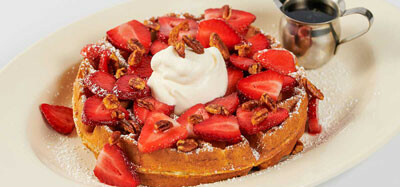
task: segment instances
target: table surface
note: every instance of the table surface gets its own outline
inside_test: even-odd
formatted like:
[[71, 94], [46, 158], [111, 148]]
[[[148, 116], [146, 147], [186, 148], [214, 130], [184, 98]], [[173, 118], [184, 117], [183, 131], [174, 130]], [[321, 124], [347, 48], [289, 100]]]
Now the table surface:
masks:
[[[55, 1], [49, 0], [38, 0], [34, 1], [24, 0], [16, 0], [14, 1], [9, 1], [4, 6], [0, 6], [0, 19], [3, 25], [0, 30], [0, 49], [1, 53], [0, 58], [0, 69], [4, 67], [9, 61], [28, 47], [37, 41], [62, 27], [74, 22], [97, 11], [127, 0], [84, 0], [59, 0]], [[358, 165], [321, 185], [323, 187], [346, 186], [400, 186], [400, 178], [397, 171], [400, 165], [400, 135], [398, 135], [382, 148]], [[400, 0], [386, 0], [392, 3], [400, 8]]]

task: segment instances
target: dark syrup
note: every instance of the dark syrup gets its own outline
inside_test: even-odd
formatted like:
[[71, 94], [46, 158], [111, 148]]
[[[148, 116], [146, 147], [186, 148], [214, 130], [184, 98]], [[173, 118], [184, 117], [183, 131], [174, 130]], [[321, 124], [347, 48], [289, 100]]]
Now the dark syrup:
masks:
[[293, 19], [304, 22], [309, 23], [320, 23], [329, 21], [334, 19], [337, 17], [337, 13], [334, 8], [330, 6], [320, 2], [308, 2], [306, 3], [297, 3], [291, 4], [287, 6], [283, 9], [286, 15]]

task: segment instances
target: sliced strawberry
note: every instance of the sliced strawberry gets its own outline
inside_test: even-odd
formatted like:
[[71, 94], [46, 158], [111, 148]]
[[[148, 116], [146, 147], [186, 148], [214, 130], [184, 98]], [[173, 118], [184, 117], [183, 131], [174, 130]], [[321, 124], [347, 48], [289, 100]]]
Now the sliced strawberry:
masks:
[[50, 105], [44, 103], [40, 105], [40, 109], [43, 115], [50, 126], [59, 133], [64, 134], [70, 134], [73, 130], [75, 126], [73, 118], [73, 112], [71, 108], [69, 108], [62, 106]]
[[[232, 28], [239, 32], [245, 32], [250, 24], [255, 21], [256, 17], [256, 16], [248, 12], [232, 9], [231, 11], [231, 15], [227, 21]], [[223, 11], [222, 8], [211, 8], [213, 9], [209, 9], [205, 10], [205, 19], [222, 18]]]
[[253, 57], [257, 62], [261, 63], [262, 66], [268, 69], [270, 69], [278, 72], [285, 75], [296, 71], [295, 62], [295, 56], [290, 52], [286, 50], [282, 49], [269, 49], [269, 50], [257, 52]]
[[114, 85], [116, 81], [115, 77], [108, 73], [100, 71], [99, 71], [92, 73], [85, 77], [84, 81], [84, 85], [94, 94], [100, 97], [104, 97], [109, 94], [112, 94]]
[[235, 54], [234, 54], [230, 56], [230, 62], [236, 67], [242, 69], [240, 70], [248, 71], [249, 67], [253, 64], [256, 63], [253, 59], [245, 57], [241, 57]]
[[295, 85], [296, 87], [298, 83], [297, 83], [296, 79], [290, 76], [284, 76], [282, 88], [282, 90], [290, 90], [290, 89], [295, 87]]
[[211, 33], [217, 33], [228, 48], [232, 49], [236, 43], [237, 45], [241, 40], [241, 39], [234, 29], [231, 28], [224, 20], [218, 19], [210, 19], [208, 20], [204, 20], [199, 23], [199, 29], [197, 35], [197, 39], [205, 48], [209, 47], [209, 41]]
[[140, 99], [144, 102], [149, 103], [153, 106], [153, 110], [152, 111], [147, 109], [148, 108], [140, 107], [139, 106], [137, 102], [134, 102], [133, 109], [135, 115], [137, 120], [141, 123], [144, 124], [147, 118], [151, 112], [158, 112], [163, 113], [169, 116], [174, 110], [174, 106], [171, 106], [161, 102], [157, 100], [152, 97], [148, 97]]
[[[240, 126], [240, 130], [241, 130], [243, 134], [250, 135], [256, 134], [260, 131], [270, 130], [269, 129], [280, 124], [284, 121], [289, 117], [289, 113], [286, 109], [280, 108], [279, 108], [274, 112], [270, 112], [265, 120], [260, 123], [261, 124], [254, 125], [251, 123], [251, 119], [254, 113], [253, 111], [245, 111], [240, 107], [239, 107], [236, 114], [237, 114], [238, 121]], [[256, 109], [255, 111], [259, 110], [260, 108]]]
[[150, 32], [146, 26], [139, 22], [135, 20], [133, 20], [118, 26], [108, 31], [107, 32], [107, 39], [115, 46], [124, 50], [130, 51], [129, 50], [127, 42], [131, 39], [136, 39], [147, 49], [149, 49], [151, 44], [151, 36]]
[[206, 104], [215, 104], [220, 105], [224, 107], [228, 110], [230, 114], [233, 114], [236, 110], [239, 104], [239, 101], [238, 94], [235, 92], [227, 96], [214, 99], [214, 100]]
[[141, 90], [131, 87], [129, 83], [131, 79], [135, 79], [139, 77], [136, 75], [124, 75], [117, 80], [113, 89], [113, 91], [117, 96], [119, 99], [126, 100], [132, 100], [145, 97], [150, 95], [150, 89], [147, 85], [147, 83], [145, 83], [145, 85], [144, 89]]
[[[185, 126], [181, 125], [171, 118], [166, 115], [162, 113], [152, 112], [146, 121], [143, 127], [140, 135], [138, 141], [138, 147], [139, 151], [146, 153], [152, 152], [161, 149], [170, 147], [174, 145], [179, 140], [184, 139], [188, 136], [188, 132]], [[156, 130], [154, 125], [161, 120], [166, 120], [172, 123], [172, 127], [164, 131]]]
[[[104, 106], [102, 98], [96, 96], [92, 96], [85, 101], [83, 109], [82, 121], [87, 125], [116, 125], [118, 121], [118, 119], [112, 117], [113, 110], [108, 109]], [[124, 113], [127, 118], [129, 114], [127, 110], [121, 106], [117, 109]]]
[[230, 116], [214, 115], [212, 116], [206, 120], [200, 123], [195, 125], [193, 129], [195, 134], [207, 141], [218, 141], [232, 143], [236, 143], [241, 141], [241, 134], [239, 128], [238, 122], [235, 116]]
[[244, 76], [242, 71], [232, 68], [227, 68], [228, 76], [228, 85], [227, 90], [225, 95], [229, 95], [235, 92], [236, 92], [237, 88], [236, 86], [239, 80], [241, 80], [243, 77]]
[[155, 40], [152, 44], [150, 50], [152, 54], [153, 55], [154, 55], [160, 51], [168, 47], [168, 44], [165, 43], [159, 40]]
[[109, 185], [123, 187], [137, 187], [140, 183], [139, 176], [135, 172], [135, 166], [130, 162], [125, 154], [116, 144], [112, 145], [106, 143], [103, 148], [100, 152], [97, 158], [96, 165], [94, 170], [94, 174], [99, 180], [101, 182]]
[[308, 107], [308, 131], [309, 133], [314, 135], [318, 134], [322, 132], [322, 127], [319, 123], [318, 109], [319, 101], [317, 98], [313, 97], [309, 100]]
[[139, 64], [135, 66], [129, 66], [128, 69], [128, 74], [134, 74], [144, 79], [148, 79], [151, 75], [153, 71], [151, 68], [151, 61], [152, 57], [150, 56], [143, 56], [141, 61], [140, 64]]
[[253, 57], [254, 54], [261, 50], [263, 50], [271, 47], [269, 41], [265, 35], [261, 33], [258, 34], [257, 34], [252, 37], [247, 39], [248, 42], [251, 43], [250, 53], [249, 56], [252, 57]]
[[272, 99], [277, 100], [278, 97], [282, 88], [282, 87], [284, 76], [276, 72], [269, 70], [253, 75], [249, 76], [240, 80], [237, 85], [238, 90], [242, 93], [247, 97], [258, 100], [263, 95], [261, 94], [267, 93]]
[[94, 44], [90, 44], [86, 45], [81, 51], [81, 54], [82, 56], [91, 60], [95, 60], [99, 57], [100, 57], [101, 54], [103, 50], [100, 45]]
[[109, 73], [109, 64], [111, 52], [107, 51], [109, 50], [104, 50], [100, 56], [100, 58], [98, 70], [104, 72]]
[[184, 36], [182, 35], [187, 35], [193, 37], [195, 37], [197, 33], [198, 27], [198, 23], [195, 21], [191, 19], [179, 18], [175, 17], [163, 16], [165, 17], [160, 17], [158, 18], [158, 22], [160, 25], [160, 30], [159, 32], [160, 38], [167, 39], [169, 38], [169, 35], [172, 29], [176, 26], [185, 21], [188, 21], [189, 27], [189, 31], [181, 31], [179, 34], [180, 37]]
[[190, 137], [194, 137], [195, 135], [193, 131], [193, 123], [192, 125], [189, 121], [190, 116], [195, 115], [193, 114], [198, 114], [202, 116], [204, 121], [210, 117], [209, 113], [205, 110], [205, 105], [203, 104], [198, 104], [193, 106], [184, 112], [177, 120], [177, 122], [186, 127], [188, 131], [188, 136]]

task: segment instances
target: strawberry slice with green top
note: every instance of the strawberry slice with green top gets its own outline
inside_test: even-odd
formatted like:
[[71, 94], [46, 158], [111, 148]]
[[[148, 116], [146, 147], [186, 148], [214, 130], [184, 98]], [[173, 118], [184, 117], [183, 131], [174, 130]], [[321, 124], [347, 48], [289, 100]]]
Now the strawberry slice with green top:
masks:
[[164, 40], [167, 40], [169, 37], [169, 35], [173, 28], [183, 22], [187, 21], [189, 25], [189, 30], [187, 31], [180, 31], [179, 34], [179, 40], [183, 35], [187, 35], [194, 38], [196, 36], [198, 28], [198, 23], [195, 21], [191, 19], [180, 18], [167, 16], [163, 16], [158, 18], [158, 23], [160, 24], [159, 37]]
[[156, 112], [152, 112], [148, 117], [143, 127], [140, 135], [138, 141], [138, 147], [139, 151], [144, 153], [148, 153], [162, 149], [171, 147], [176, 144], [178, 140], [184, 139], [188, 136], [188, 132], [185, 126], [180, 124], [165, 114]]
[[[200, 103], [200, 104], [195, 105], [190, 108], [183, 113], [177, 120], [177, 122], [186, 127], [188, 131], [188, 136], [191, 137], [195, 137], [195, 135], [193, 131], [193, 126], [196, 125], [192, 123], [194, 122], [203, 121], [209, 118], [210, 117], [209, 113], [205, 110], [205, 105]], [[202, 116], [200, 120], [196, 120], [192, 122], [191, 121], [190, 119], [192, 115], [198, 115]]]
[[83, 82], [86, 87], [87, 88], [94, 94], [100, 97], [104, 97], [109, 94], [113, 94], [113, 88], [115, 84], [116, 80], [116, 78], [112, 75], [108, 73], [102, 71], [99, 71], [92, 73], [85, 77]]
[[236, 92], [237, 88], [236, 86], [238, 82], [238, 81], [242, 79], [244, 75], [242, 71], [234, 68], [227, 68], [228, 78], [228, 86], [225, 95], [229, 95], [235, 92]]
[[107, 32], [107, 39], [115, 46], [121, 49], [128, 51], [130, 51], [129, 47], [128, 46], [128, 41], [132, 39], [137, 39], [147, 50], [150, 48], [151, 42], [151, 35], [149, 29], [144, 25], [138, 21], [137, 20], [133, 20], [118, 26], [108, 31]]
[[103, 99], [97, 96], [92, 96], [85, 101], [83, 109], [82, 120], [84, 124], [89, 125], [106, 125], [113, 126], [117, 124], [119, 120], [118, 118], [113, 116], [113, 112], [119, 112], [124, 114], [126, 119], [128, 118], [129, 114], [129, 113], [125, 108], [121, 106], [117, 109], [111, 110], [112, 109], [107, 109], [103, 103]]
[[169, 115], [173, 113], [174, 109], [174, 106], [171, 106], [161, 102], [157, 100], [152, 97], [144, 97], [146, 98], [139, 99], [134, 102], [133, 109], [135, 115], [137, 119], [140, 123], [144, 124], [147, 118], [151, 112], [158, 112], [163, 113], [169, 116]]
[[[248, 12], [240, 10], [232, 9], [231, 11], [231, 15], [227, 21], [230, 26], [240, 33], [241, 33], [245, 32], [248, 28], [250, 24], [254, 22], [256, 18], [256, 16]], [[205, 10], [205, 20], [217, 18], [222, 18], [223, 14], [223, 9], [221, 8], [213, 8]]]
[[105, 144], [103, 148], [100, 152], [97, 158], [96, 165], [94, 170], [94, 174], [102, 183], [114, 186], [123, 187], [135, 187], [140, 185], [139, 177], [135, 171], [135, 166], [130, 162], [125, 154], [119, 146], [115, 145]]
[[251, 99], [259, 100], [261, 96], [265, 93], [267, 93], [272, 99], [277, 100], [282, 88], [284, 76], [274, 71], [269, 70], [267, 71], [261, 72], [257, 74], [249, 76], [240, 80], [237, 85], [238, 90], [247, 97]]
[[211, 33], [217, 33], [225, 45], [230, 49], [231, 49], [235, 46], [234, 45], [238, 44], [241, 40], [240, 36], [236, 33], [236, 31], [223, 20], [219, 19], [211, 19], [207, 20], [204, 20], [199, 23], [199, 27], [196, 39], [204, 46], [202, 47], [208, 48], [209, 46], [210, 37]]
[[261, 50], [267, 49], [270, 48], [270, 44], [269, 41], [265, 35], [261, 33], [255, 35], [250, 38], [247, 39], [248, 42], [252, 44], [251, 45], [249, 57], [253, 57], [254, 54]]
[[242, 70], [247, 71], [248, 71], [248, 70], [251, 65], [256, 63], [257, 62], [253, 60], [253, 59], [245, 57], [241, 57], [235, 54], [234, 54], [230, 56], [230, 62], [236, 67]]
[[262, 66], [268, 69], [273, 70], [284, 75], [288, 75], [289, 73], [296, 72], [295, 61], [296, 61], [295, 57], [290, 51], [283, 49], [267, 49], [269, 50], [260, 51], [256, 53], [253, 57], [255, 61], [259, 62]]
[[70, 134], [73, 130], [75, 126], [73, 118], [73, 110], [70, 108], [62, 106], [50, 105], [44, 103], [40, 105], [40, 110], [48, 123], [51, 127], [59, 133], [64, 134]]
[[208, 103], [207, 104], [207, 105], [212, 104], [216, 104], [224, 107], [228, 110], [230, 114], [233, 114], [236, 110], [239, 104], [239, 100], [238, 96], [236, 92], [233, 93], [227, 96], [214, 99], [214, 100]]
[[315, 135], [321, 133], [322, 131], [322, 127], [319, 123], [318, 109], [319, 101], [316, 97], [312, 97], [309, 101], [308, 106], [308, 130], [309, 134]]
[[238, 121], [235, 116], [230, 116], [214, 115], [212, 116], [206, 120], [194, 126], [194, 133], [198, 136], [207, 141], [218, 141], [232, 143], [232, 144], [240, 142], [242, 138], [241, 139], [241, 134], [239, 128]]
[[268, 113], [266, 119], [265, 119], [261, 122], [259, 124], [255, 125], [252, 124], [251, 119], [254, 113], [255, 112], [261, 109], [262, 108], [258, 108], [253, 111], [247, 111], [242, 109], [242, 107], [239, 107], [236, 113], [240, 128], [243, 134], [249, 135], [253, 135], [261, 131], [269, 130], [273, 127], [278, 125], [285, 121], [289, 116], [289, 114], [288, 110], [282, 108], [278, 108], [276, 111]]
[[133, 74], [129, 74], [121, 77], [115, 82], [115, 85], [113, 89], [114, 94], [120, 99], [125, 100], [132, 100], [145, 97], [150, 95], [150, 89], [147, 85], [147, 82], [138, 76]]
[[150, 51], [152, 54], [153, 55], [154, 55], [160, 51], [168, 47], [168, 44], [163, 42], [159, 40], [155, 40], [152, 44], [150, 50]]
[[151, 61], [152, 57], [147, 55], [145, 56], [143, 56], [140, 63], [138, 65], [134, 66], [129, 66], [127, 71], [129, 75], [130, 74], [134, 74], [142, 78], [147, 80], [151, 75], [153, 71], [151, 68]]

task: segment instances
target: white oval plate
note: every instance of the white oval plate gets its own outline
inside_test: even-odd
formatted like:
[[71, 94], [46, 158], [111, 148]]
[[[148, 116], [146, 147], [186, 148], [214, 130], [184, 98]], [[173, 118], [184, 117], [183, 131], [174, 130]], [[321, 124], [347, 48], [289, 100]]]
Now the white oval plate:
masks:
[[[100, 185], [93, 176], [94, 157], [80, 142], [75, 133], [66, 137], [56, 133], [44, 123], [38, 107], [42, 102], [71, 106], [71, 85], [74, 79], [80, 58], [79, 51], [85, 44], [92, 43], [103, 37], [108, 29], [132, 19], [142, 20], [148, 17], [161, 15], [171, 12], [191, 12], [199, 15], [206, 8], [219, 7], [228, 2], [208, 0], [196, 1], [148, 1], [128, 2], [100, 12], [68, 26], [40, 41], [18, 56], [5, 68], [0, 73], [1, 103], [0, 114], [0, 145], [2, 149], [0, 156], [0, 176], [2, 184], [6, 186], [40, 185], [59, 186]], [[395, 45], [400, 45], [400, 27], [397, 23], [400, 12], [384, 1], [374, 0], [366, 0], [360, 5], [370, 8], [376, 18], [372, 30], [365, 36], [341, 47], [337, 56], [328, 64], [320, 69], [308, 72], [310, 79], [322, 89], [327, 97], [320, 105], [320, 117], [325, 130], [321, 135], [314, 137], [304, 136], [303, 139], [306, 143], [306, 150], [301, 154], [281, 163], [275, 167], [236, 179], [216, 183], [210, 186], [310, 186], [318, 184], [342, 172], [360, 162], [400, 132], [398, 105], [400, 106], [400, 91], [399, 87], [400, 74], [399, 51]], [[280, 14], [271, 1], [257, 0], [250, 2], [238, 0], [228, 1], [232, 7], [249, 11], [257, 16], [256, 25], [275, 35]], [[362, 19], [347, 19], [343, 26], [345, 31], [356, 32], [363, 26]], [[355, 7], [359, 1], [348, 0], [348, 7]]]

